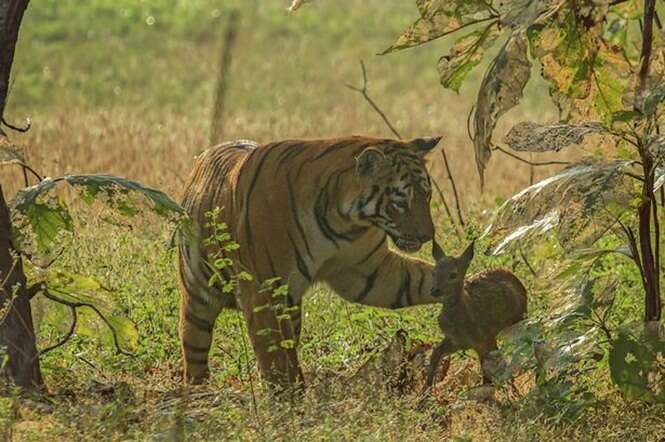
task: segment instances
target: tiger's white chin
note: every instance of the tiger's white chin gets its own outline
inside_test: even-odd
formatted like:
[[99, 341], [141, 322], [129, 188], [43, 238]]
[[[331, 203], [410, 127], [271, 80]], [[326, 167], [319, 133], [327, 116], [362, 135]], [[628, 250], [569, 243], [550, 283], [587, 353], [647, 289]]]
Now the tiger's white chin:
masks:
[[408, 253], [414, 253], [419, 251], [422, 247], [423, 243], [417, 241], [413, 241], [397, 240], [395, 244], [399, 250]]

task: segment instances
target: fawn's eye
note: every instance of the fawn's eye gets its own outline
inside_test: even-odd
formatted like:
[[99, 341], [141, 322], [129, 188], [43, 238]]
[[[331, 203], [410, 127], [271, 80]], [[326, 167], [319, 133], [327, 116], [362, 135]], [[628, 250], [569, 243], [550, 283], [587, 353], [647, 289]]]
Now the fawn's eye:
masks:
[[457, 278], [457, 273], [454, 272], [449, 275], [449, 279], [451, 279], [452, 280]]

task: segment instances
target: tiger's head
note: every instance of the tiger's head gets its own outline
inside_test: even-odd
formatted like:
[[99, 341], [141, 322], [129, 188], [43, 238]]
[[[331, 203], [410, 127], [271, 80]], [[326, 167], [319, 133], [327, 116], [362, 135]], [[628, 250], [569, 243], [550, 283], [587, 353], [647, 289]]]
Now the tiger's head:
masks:
[[420, 138], [409, 141], [386, 140], [365, 148], [356, 158], [355, 172], [359, 187], [351, 212], [353, 220], [360, 224], [371, 224], [385, 231], [399, 249], [408, 253], [417, 252], [425, 242], [434, 239], [434, 227], [430, 211], [431, 189], [431, 181], [425, 166], [425, 156], [439, 143], [441, 136], [432, 138]]

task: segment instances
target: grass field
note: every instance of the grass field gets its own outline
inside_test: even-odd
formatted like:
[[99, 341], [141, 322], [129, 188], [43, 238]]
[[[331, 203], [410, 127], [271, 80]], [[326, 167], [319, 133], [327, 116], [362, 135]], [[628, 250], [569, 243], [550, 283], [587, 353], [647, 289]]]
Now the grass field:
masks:
[[[404, 136], [442, 134], [469, 223], [468, 235], [482, 229], [497, 202], [529, 184], [530, 168], [512, 159], [495, 155], [489, 168], [485, 192], [481, 195], [466, 124], [482, 69], [477, 70], [459, 95], [439, 87], [435, 62], [451, 42], [443, 41], [384, 57], [376, 57], [418, 13], [413, 2], [377, 0], [320, 1], [291, 16], [286, 13], [287, 0], [87, 0], [32, 0], [25, 17], [13, 72], [13, 85], [6, 117], [16, 123], [29, 116], [33, 126], [28, 133], [11, 137], [26, 146], [30, 165], [49, 177], [71, 172], [105, 172], [136, 179], [163, 190], [178, 200], [194, 156], [208, 145], [212, 102], [222, 42], [230, 9], [240, 11], [238, 42], [232, 61], [224, 124], [224, 138], [247, 138], [263, 141], [356, 134], [390, 136], [389, 130], [358, 94], [344, 86], [361, 82], [358, 60], [366, 60], [370, 92]], [[525, 394], [534, 380], [528, 373], [516, 380], [519, 392], [499, 390], [496, 402], [474, 401], [466, 393], [481, 377], [474, 357], [455, 356], [447, 380], [437, 385], [432, 401], [419, 405], [420, 378], [410, 380], [404, 392], [387, 391], [382, 385], [355, 372], [390, 342], [397, 329], [407, 330], [411, 344], [438, 342], [435, 306], [394, 313], [346, 304], [321, 288], [306, 301], [301, 357], [309, 387], [301, 401], [277, 405], [263, 388], [237, 312], [225, 312], [218, 320], [211, 359], [212, 382], [184, 393], [181, 388], [181, 364], [177, 334], [178, 299], [173, 250], [168, 248], [172, 227], [156, 218], [106, 223], [107, 212], [95, 206], [78, 210], [76, 235], [63, 238], [64, 253], [53, 266], [57, 271], [90, 274], [111, 290], [116, 313], [130, 319], [139, 333], [126, 339], [135, 355], [129, 357], [115, 354], [108, 331], [91, 316], [84, 316], [72, 341], [43, 357], [42, 366], [51, 395], [45, 398], [0, 397], [0, 422], [10, 429], [12, 440], [284, 440], [576, 440], [657, 441], [665, 439], [665, 408], [624, 400], [611, 383], [606, 369], [597, 371], [587, 380], [598, 400], [574, 421], [543, 413]], [[552, 121], [556, 116], [541, 83], [531, 82], [523, 104], [509, 113], [499, 127], [503, 131], [521, 119]], [[34, 307], [41, 347], [52, 344], [69, 328], [68, 311], [39, 300]], [[550, 299], [521, 261], [508, 258], [475, 261], [477, 268], [501, 265], [512, 267], [530, 288], [530, 311], [536, 315]], [[434, 209], [446, 250], [460, 250], [466, 241], [459, 240], [439, 208]], [[451, 202], [453, 197], [439, 156], [432, 159], [432, 172]], [[22, 187], [22, 176], [3, 169], [2, 187], [8, 194]], [[623, 311], [639, 316], [640, 293], [627, 287]], [[423, 355], [412, 358], [413, 371], [422, 372]], [[540, 275], [546, 276], [547, 262], [532, 261]], [[630, 268], [621, 262], [616, 267], [634, 281]], [[536, 180], [556, 169], [536, 169]]]

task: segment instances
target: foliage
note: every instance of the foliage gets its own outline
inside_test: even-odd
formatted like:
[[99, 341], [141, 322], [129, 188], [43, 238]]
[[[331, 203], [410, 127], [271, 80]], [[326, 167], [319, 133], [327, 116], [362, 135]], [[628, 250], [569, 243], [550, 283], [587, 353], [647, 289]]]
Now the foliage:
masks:
[[[594, 355], [599, 335], [609, 341], [612, 378], [626, 394], [652, 401], [661, 399], [660, 390], [646, 387], [647, 374], [657, 366], [658, 347], [639, 334], [629, 338], [622, 327], [615, 339], [606, 324], [615, 301], [605, 289], [603, 314], [595, 313], [600, 323], [578, 330], [569, 329], [569, 322], [589, 321], [594, 308], [593, 289], [597, 279], [590, 274], [613, 252], [621, 253], [636, 264], [645, 293], [645, 319], [660, 320], [660, 253], [659, 206], [654, 196], [663, 184], [663, 141], [660, 135], [665, 97], [661, 83], [665, 74], [665, 45], [660, 31], [651, 36], [654, 23], [661, 28], [654, 0], [645, 0], [643, 10], [637, 0], [615, 2], [592, 1], [517, 0], [508, 2], [445, 0], [436, 1], [416, 0], [419, 17], [383, 54], [420, 45], [451, 34], [459, 35], [447, 55], [439, 59], [439, 72], [442, 85], [458, 92], [468, 73], [483, 60], [497, 42], [504, 41], [483, 75], [471, 121], [476, 164], [483, 186], [485, 170], [495, 147], [493, 133], [500, 117], [519, 103], [532, 71], [531, 56], [538, 64], [553, 101], [559, 110], [561, 122], [545, 126], [526, 121], [511, 128], [504, 140], [515, 151], [536, 152], [559, 151], [573, 145], [589, 144], [612, 146], [618, 151], [633, 147], [633, 153], [614, 155], [603, 152], [604, 159], [586, 159], [522, 191], [503, 203], [484, 235], [490, 240], [489, 254], [524, 250], [541, 242], [544, 237], [555, 240], [562, 253], [558, 259], [567, 267], [559, 275], [574, 282], [563, 284], [568, 295], [554, 297], [564, 304], [552, 304], [563, 310], [535, 319], [521, 331], [522, 340], [536, 336], [546, 345], [532, 355], [537, 365], [539, 395], [547, 389], [546, 404], [554, 397], [569, 400], [576, 395], [582, 399], [567, 404], [573, 407], [585, 405], [587, 398], [574, 381], [581, 367], [566, 368], [549, 378], [548, 373], [565, 361], [564, 367], [580, 365], [576, 355]], [[621, 238], [629, 245], [604, 249], [596, 246], [604, 237]], [[626, 355], [638, 361], [626, 362]]]
[[612, 379], [629, 399], [643, 400], [649, 403], [660, 402], [665, 403], [665, 336], [662, 327], [651, 330], [643, 324], [627, 324], [620, 327], [616, 338], [612, 340], [609, 356], [609, 360]]
[[[104, 199], [109, 206], [126, 216], [134, 216], [144, 208], [162, 217], [173, 219], [183, 218], [185, 210], [162, 192], [145, 186], [140, 183], [125, 178], [106, 175], [68, 175], [56, 179], [46, 178], [36, 185], [20, 190], [10, 204], [14, 211], [13, 216], [23, 215], [25, 220], [15, 222], [19, 230], [30, 229], [35, 236], [38, 247], [41, 251], [47, 250], [57, 237], [60, 232], [64, 230], [72, 232], [73, 228], [72, 218], [64, 201], [58, 198], [51, 198], [44, 202], [46, 194], [55, 187], [57, 182], [65, 182], [76, 188], [80, 188], [82, 192], [82, 200], [88, 204]], [[142, 196], [142, 200], [131, 199], [134, 195]]]

